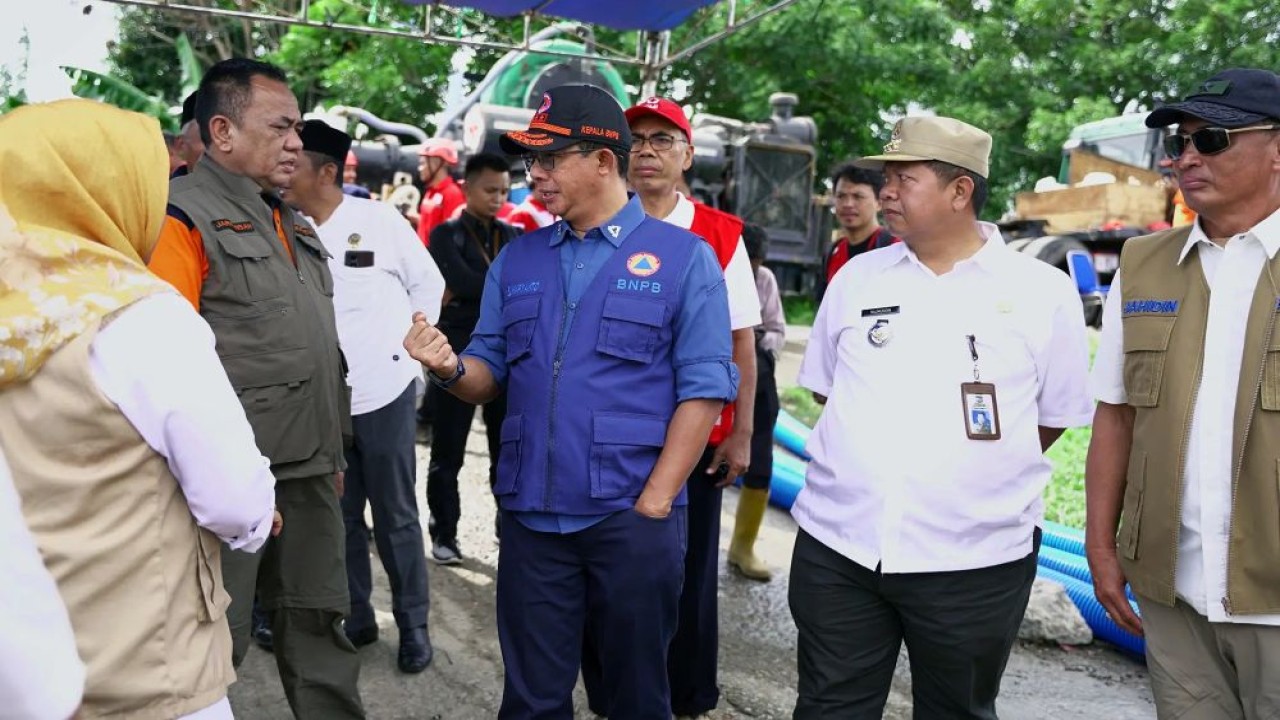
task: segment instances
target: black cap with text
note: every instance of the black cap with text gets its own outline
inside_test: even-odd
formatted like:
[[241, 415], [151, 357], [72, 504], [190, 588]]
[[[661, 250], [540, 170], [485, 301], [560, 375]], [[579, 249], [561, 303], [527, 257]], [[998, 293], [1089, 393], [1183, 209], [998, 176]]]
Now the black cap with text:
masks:
[[503, 134], [499, 142], [503, 151], [510, 155], [519, 155], [532, 152], [553, 152], [578, 143], [591, 142], [611, 147], [628, 153], [631, 145], [631, 134], [622, 108], [614, 97], [599, 87], [583, 84], [557, 86], [545, 92], [541, 102], [526, 131], [514, 131]]

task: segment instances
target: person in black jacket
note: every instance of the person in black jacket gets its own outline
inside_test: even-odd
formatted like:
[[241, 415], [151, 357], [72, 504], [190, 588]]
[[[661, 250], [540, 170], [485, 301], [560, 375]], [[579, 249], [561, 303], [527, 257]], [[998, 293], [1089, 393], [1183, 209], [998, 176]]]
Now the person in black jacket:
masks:
[[[439, 225], [431, 231], [429, 249], [445, 280], [444, 304], [438, 326], [453, 347], [465, 348], [478, 321], [481, 297], [488, 268], [502, 248], [520, 232], [495, 218], [510, 190], [509, 166], [504, 158], [491, 154], [478, 154], [470, 158], [465, 165], [465, 206], [459, 217]], [[428, 388], [434, 408], [427, 494], [431, 517], [432, 558], [439, 564], [458, 564], [463, 560], [457, 544], [457, 527], [461, 512], [458, 481], [475, 407], [432, 385]], [[492, 487], [500, 445], [499, 432], [506, 408], [505, 398], [500, 397], [482, 407], [490, 458], [489, 480]]]

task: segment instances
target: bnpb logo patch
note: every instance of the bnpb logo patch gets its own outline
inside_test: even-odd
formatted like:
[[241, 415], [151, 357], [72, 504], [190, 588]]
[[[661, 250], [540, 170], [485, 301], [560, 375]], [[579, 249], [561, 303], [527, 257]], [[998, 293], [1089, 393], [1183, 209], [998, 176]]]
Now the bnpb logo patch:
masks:
[[661, 261], [657, 256], [651, 253], [643, 252], [631, 255], [628, 259], [626, 265], [629, 272], [633, 275], [640, 277], [647, 277], [657, 273], [661, 266]]

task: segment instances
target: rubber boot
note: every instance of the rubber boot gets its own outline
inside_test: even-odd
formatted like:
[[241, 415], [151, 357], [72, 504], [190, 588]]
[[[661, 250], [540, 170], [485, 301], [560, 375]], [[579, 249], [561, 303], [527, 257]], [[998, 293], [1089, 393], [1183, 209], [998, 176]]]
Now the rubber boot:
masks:
[[742, 488], [739, 498], [732, 540], [728, 554], [728, 564], [746, 578], [766, 582], [771, 581], [771, 572], [767, 565], [754, 555], [754, 546], [767, 505], [768, 489]]

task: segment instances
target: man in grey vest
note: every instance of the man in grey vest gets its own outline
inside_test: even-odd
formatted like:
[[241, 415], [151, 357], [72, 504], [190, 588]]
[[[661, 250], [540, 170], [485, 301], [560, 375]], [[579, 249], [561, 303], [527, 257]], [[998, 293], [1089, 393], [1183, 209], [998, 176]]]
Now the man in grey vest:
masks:
[[182, 291], [212, 327], [224, 368], [243, 405], [262, 453], [270, 459], [277, 481], [277, 507], [288, 519], [289, 531], [270, 541], [260, 553], [223, 552], [223, 571], [232, 603], [228, 612], [237, 666], [247, 651], [255, 586], [272, 621], [276, 661], [289, 703], [296, 717], [364, 718], [358, 690], [359, 657], [342, 629], [349, 606], [341, 509], [344, 435], [350, 434], [350, 394], [336, 330], [328, 255], [311, 226], [278, 199], [277, 188], [287, 186], [302, 151], [300, 110], [281, 70], [269, 64], [234, 58], [214, 65], [201, 81], [195, 114], [207, 152], [192, 172], [171, 182], [168, 215], [148, 267]]
[[[1143, 633], [1158, 717], [1188, 720], [1273, 718], [1280, 709], [1280, 495], [1277, 491], [1277, 464], [1280, 459], [1280, 210], [1280, 76], [1263, 69], [1231, 69], [1213, 76], [1182, 102], [1164, 106], [1147, 116], [1148, 127], [1178, 126], [1164, 143], [1186, 203], [1198, 214], [1195, 224], [1127, 241], [1104, 314], [1104, 331], [1092, 375], [1097, 407], [1086, 472], [1088, 503], [1086, 548], [1098, 599], [1116, 622], [1132, 632]], [[1125, 595], [1126, 580], [1136, 596], [1140, 620]]]

